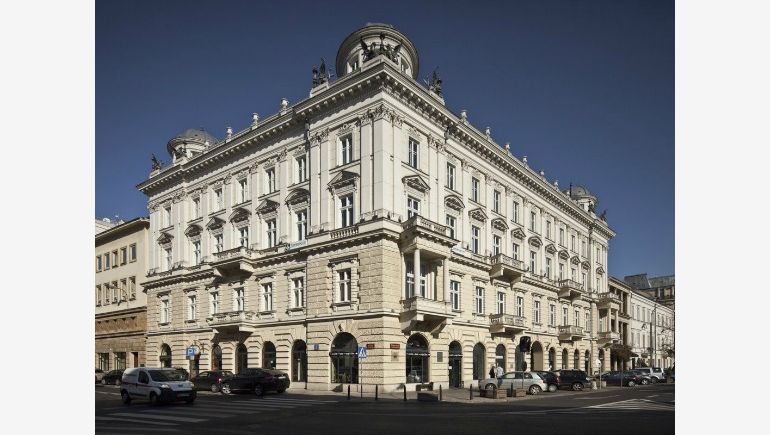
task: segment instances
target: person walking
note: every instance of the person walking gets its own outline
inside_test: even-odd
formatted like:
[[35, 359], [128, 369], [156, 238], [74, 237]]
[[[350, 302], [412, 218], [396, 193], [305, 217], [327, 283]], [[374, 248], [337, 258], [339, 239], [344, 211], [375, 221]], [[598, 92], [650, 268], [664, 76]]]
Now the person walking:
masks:
[[502, 378], [504, 373], [504, 370], [502, 366], [498, 365], [496, 369], [496, 374], [498, 386], [501, 386], [502, 382]]
[[488, 374], [489, 374], [490, 378], [494, 378], [493, 379], [497, 376], [496, 375], [495, 365], [492, 365]]

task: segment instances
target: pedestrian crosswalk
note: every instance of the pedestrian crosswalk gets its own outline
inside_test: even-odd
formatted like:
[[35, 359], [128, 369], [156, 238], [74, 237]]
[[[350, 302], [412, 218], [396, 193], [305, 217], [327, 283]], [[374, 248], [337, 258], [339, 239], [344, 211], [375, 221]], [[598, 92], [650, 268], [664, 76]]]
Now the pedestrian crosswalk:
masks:
[[192, 405], [181, 403], [171, 404], [164, 406], [151, 406], [138, 404], [138, 406], [126, 406], [118, 411], [96, 416], [96, 433], [123, 433], [128, 429], [125, 425], [130, 425], [136, 431], [157, 431], [150, 428], [162, 428], [173, 431], [174, 426], [201, 423], [214, 419], [229, 418], [254, 414], [264, 411], [279, 411], [285, 409], [297, 409], [308, 408], [338, 402], [337, 400], [329, 400], [280, 396], [267, 396], [260, 398], [252, 398], [244, 400], [231, 400], [225, 397], [202, 401], [198, 400]]
[[630, 399], [621, 401], [588, 406], [587, 408], [591, 409], [614, 410], [624, 411], [625, 410], [662, 411], [672, 411], [676, 410], [673, 404], [661, 402], [657, 402], [645, 399]]

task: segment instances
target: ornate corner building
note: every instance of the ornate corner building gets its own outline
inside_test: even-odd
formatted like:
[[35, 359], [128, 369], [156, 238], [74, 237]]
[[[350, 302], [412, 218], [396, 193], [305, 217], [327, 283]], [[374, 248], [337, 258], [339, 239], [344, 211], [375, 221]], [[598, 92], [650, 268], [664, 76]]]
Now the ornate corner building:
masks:
[[609, 364], [609, 347], [619, 339], [612, 328], [621, 303], [608, 292], [607, 249], [614, 232], [593, 212], [598, 198], [581, 186], [562, 190], [495, 142], [488, 127], [483, 133], [470, 124], [465, 110], [457, 115], [445, 107], [441, 80], [434, 71], [427, 87], [418, 82], [419, 58], [411, 40], [390, 25], [370, 24], [350, 34], [339, 48], [334, 79], [323, 64], [314, 69], [310, 97], [291, 105], [282, 99], [278, 113], [261, 120], [255, 113], [250, 126], [219, 139], [202, 130], [188, 130], [167, 143], [171, 161], [166, 167], [156, 160], [149, 178], [137, 187], [150, 198], [150, 269], [144, 287], [147, 293], [147, 364], [188, 367], [193, 371], [216, 368], [272, 367], [290, 373], [293, 387], [330, 390], [345, 384], [379, 386], [386, 391], [428, 383], [458, 388], [484, 376], [495, 363], [509, 369], [578, 368], [593, 372]]

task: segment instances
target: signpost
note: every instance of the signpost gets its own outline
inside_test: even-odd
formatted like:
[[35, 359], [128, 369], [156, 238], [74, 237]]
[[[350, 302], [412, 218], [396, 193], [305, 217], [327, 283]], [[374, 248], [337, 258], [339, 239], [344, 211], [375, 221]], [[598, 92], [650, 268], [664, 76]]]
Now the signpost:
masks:
[[195, 346], [191, 346], [186, 348], [186, 357], [188, 360], [192, 360], [195, 359], [196, 354], [196, 350], [197, 350]]

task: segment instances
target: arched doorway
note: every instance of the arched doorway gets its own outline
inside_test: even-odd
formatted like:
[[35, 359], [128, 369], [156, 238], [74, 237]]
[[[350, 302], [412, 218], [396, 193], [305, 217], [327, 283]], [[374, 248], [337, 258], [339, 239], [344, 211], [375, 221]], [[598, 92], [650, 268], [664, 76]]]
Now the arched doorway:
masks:
[[273, 343], [268, 341], [263, 344], [263, 353], [262, 351], [263, 360], [262, 367], [265, 368], [274, 370], [276, 367], [276, 349]]
[[549, 350], [549, 371], [552, 371], [556, 369], [556, 362], [555, 360], [556, 356], [556, 352], [555, 350], [552, 346]]
[[297, 382], [307, 382], [307, 347], [305, 342], [301, 340], [294, 341], [294, 344], [292, 350], [292, 381]]
[[222, 351], [220, 346], [217, 344], [212, 347], [212, 351], [211, 370], [222, 370]]
[[172, 367], [172, 355], [170, 346], [166, 344], [161, 345], [161, 350], [159, 359], [161, 367], [168, 368]]
[[567, 349], [563, 349], [562, 353], [561, 368], [564, 369], [568, 369], [568, 353]]
[[586, 349], [584, 356], [584, 370], [587, 374], [591, 375], [590, 366], [590, 352]]
[[462, 387], [462, 349], [460, 343], [456, 341], [450, 342], [448, 355], [449, 363], [449, 386], [453, 388], [458, 388]]
[[487, 376], [486, 370], [485, 353], [485, 348], [482, 343], [477, 343], [473, 349], [473, 380], [485, 379]]
[[530, 360], [530, 366], [531, 370], [544, 370], [543, 351], [542, 345], [537, 341], [532, 344], [531, 349]]
[[579, 370], [580, 366], [580, 354], [578, 350], [576, 349], [573, 354], [573, 367], [575, 370]]
[[242, 373], [244, 369], [248, 368], [248, 351], [244, 343], [239, 343], [236, 348], [236, 353], [235, 357], [236, 363], [236, 374]]
[[358, 371], [357, 342], [355, 338], [349, 333], [344, 332], [337, 335], [332, 343], [330, 354], [332, 365], [332, 382], [339, 383], [349, 383], [358, 384]]
[[502, 367], [504, 372], [507, 372], [506, 357], [506, 347], [502, 344], [498, 344], [496, 348], [495, 355], [495, 362], [496, 366]]
[[420, 334], [414, 334], [407, 339], [406, 352], [406, 383], [414, 383], [429, 382], [429, 367], [430, 355], [427, 340]]

